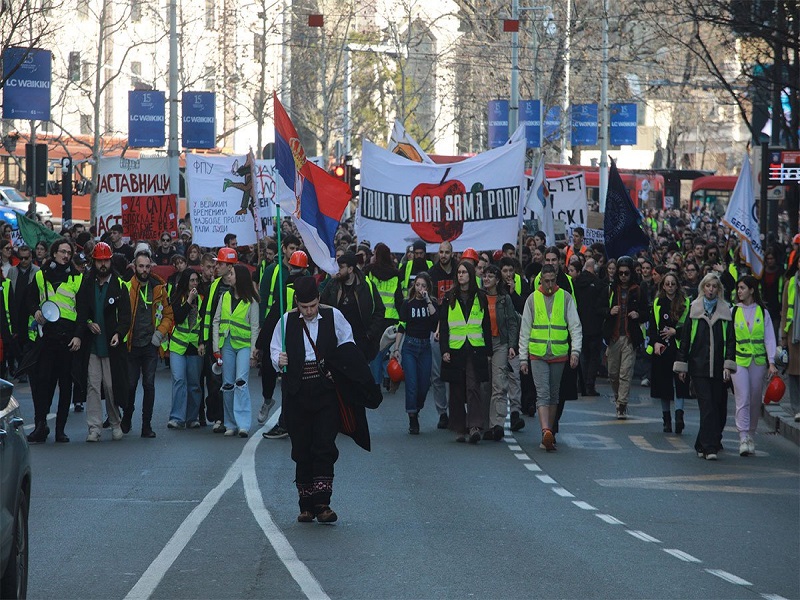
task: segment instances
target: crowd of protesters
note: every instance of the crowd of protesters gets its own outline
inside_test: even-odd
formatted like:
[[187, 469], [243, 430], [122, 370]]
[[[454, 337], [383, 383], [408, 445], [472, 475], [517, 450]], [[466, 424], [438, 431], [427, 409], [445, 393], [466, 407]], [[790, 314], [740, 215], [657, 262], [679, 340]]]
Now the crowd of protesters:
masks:
[[[386, 363], [393, 357], [404, 368], [409, 434], [421, 433], [419, 415], [431, 390], [439, 429], [451, 429], [463, 443], [502, 439], [509, 410], [512, 432], [524, 428], [524, 416], [539, 416], [544, 450], [554, 451], [565, 400], [595, 396], [598, 375], [610, 378], [616, 419], [627, 419], [630, 388], [638, 380], [662, 406], [664, 433], [683, 433], [685, 401], [696, 397], [702, 418], [695, 446], [699, 456], [716, 460], [725, 423], [729, 383], [734, 393], [741, 455], [754, 454], [754, 435], [765, 379], [782, 369], [789, 385], [787, 409], [800, 422], [800, 320], [794, 318], [800, 302], [800, 235], [783, 244], [779, 235], [767, 238], [763, 277], [754, 279], [738, 250], [738, 240], [710, 214], [677, 210], [645, 213], [643, 225], [652, 243], [632, 256], [608, 258], [602, 243], [586, 243], [581, 226], [559, 243], [537, 230], [516, 240], [498, 240], [493, 249], [467, 249], [457, 257], [447, 241], [431, 256], [422, 241], [409, 246], [404, 254], [392, 254], [385, 244], [356, 239], [350, 222], [343, 223], [336, 236], [339, 273], [332, 278], [316, 269], [289, 219], [281, 223], [281, 235], [250, 247], [239, 246], [235, 235], [227, 234], [217, 248], [202, 248], [193, 242], [188, 214], [175, 233], [165, 232], [156, 240], [125, 241], [123, 226], [116, 225], [99, 237], [79, 224], [62, 232], [56, 243], [14, 247], [7, 237], [0, 241], [5, 300], [0, 321], [4, 350], [3, 375], [31, 381], [38, 421], [29, 441], [44, 442], [50, 432], [43, 420], [59, 385], [56, 442], [69, 441], [63, 430], [71, 403], [77, 413], [89, 402], [88, 441], [99, 441], [107, 427], [116, 441], [131, 430], [138, 380], [143, 380], [142, 437], [153, 437], [154, 372], [160, 356], [173, 372], [169, 429], [212, 427], [215, 432], [247, 438], [252, 420], [246, 374], [254, 367], [261, 369], [263, 402], [255, 419], [263, 425], [272, 407], [277, 375], [269, 361], [269, 341], [281, 311], [292, 308], [293, 281], [308, 274], [316, 277], [323, 303], [337, 307], [351, 325], [354, 341], [371, 363], [374, 380], [391, 389]], [[40, 387], [36, 367], [42, 359], [27, 356], [39, 338], [70, 342], [69, 353], [58, 353], [62, 366]], [[61, 302], [58, 320], [50, 322], [41, 307], [49, 292]], [[265, 438], [287, 436], [282, 416]], [[124, 386], [111, 372], [124, 372]]]

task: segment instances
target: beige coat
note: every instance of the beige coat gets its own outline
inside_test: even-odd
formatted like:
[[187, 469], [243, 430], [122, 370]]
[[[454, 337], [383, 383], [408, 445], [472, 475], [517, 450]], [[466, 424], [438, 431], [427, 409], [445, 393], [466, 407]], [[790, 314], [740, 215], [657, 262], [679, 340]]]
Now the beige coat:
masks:
[[[787, 372], [789, 375], [800, 376], [800, 343], [796, 344], [789, 343], [788, 338], [788, 334], [786, 331], [786, 319], [788, 308], [788, 292], [790, 284], [796, 284], [796, 282], [789, 280], [784, 287], [782, 302], [781, 318], [779, 334], [779, 344], [788, 349], [789, 359], [789, 363]], [[798, 318], [797, 314], [794, 318]]]

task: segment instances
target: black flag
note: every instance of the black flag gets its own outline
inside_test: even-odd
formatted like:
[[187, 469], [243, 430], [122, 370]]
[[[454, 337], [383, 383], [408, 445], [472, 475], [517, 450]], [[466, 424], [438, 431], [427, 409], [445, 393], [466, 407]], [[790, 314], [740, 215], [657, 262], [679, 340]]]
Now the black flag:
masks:
[[612, 159], [610, 168], [605, 210], [604, 226], [605, 249], [608, 258], [618, 258], [624, 255], [634, 256], [639, 250], [648, 248], [650, 243], [649, 237], [642, 229], [640, 223], [640, 215], [634, 205], [622, 180], [615, 163]]

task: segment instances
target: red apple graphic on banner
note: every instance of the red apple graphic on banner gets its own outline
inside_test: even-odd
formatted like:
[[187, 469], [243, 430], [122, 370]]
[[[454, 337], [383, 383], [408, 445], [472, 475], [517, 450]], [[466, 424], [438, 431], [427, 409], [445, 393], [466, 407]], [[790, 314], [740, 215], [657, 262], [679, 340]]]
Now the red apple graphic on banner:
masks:
[[[450, 170], [448, 167], [440, 183], [423, 183], [416, 186], [411, 195], [411, 207], [410, 212], [412, 229], [425, 243], [438, 243], [455, 240], [462, 234], [464, 225], [463, 221], [445, 221], [446, 213], [445, 196], [466, 195], [466, 189], [463, 183], [457, 180], [446, 180]], [[441, 220], [426, 220], [426, 214], [436, 213]], [[426, 205], [425, 198], [429, 198], [430, 204]], [[431, 205], [438, 202], [438, 208]], [[422, 201], [414, 201], [418, 198], [423, 199]]]

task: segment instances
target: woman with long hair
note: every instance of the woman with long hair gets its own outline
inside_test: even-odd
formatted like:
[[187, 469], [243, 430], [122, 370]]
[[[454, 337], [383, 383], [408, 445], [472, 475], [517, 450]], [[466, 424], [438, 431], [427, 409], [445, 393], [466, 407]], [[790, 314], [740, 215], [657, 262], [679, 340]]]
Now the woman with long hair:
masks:
[[212, 346], [215, 357], [222, 360], [222, 387], [225, 435], [230, 436], [248, 437], [251, 423], [251, 404], [248, 385], [249, 369], [258, 365], [258, 352], [256, 346], [259, 330], [259, 296], [249, 271], [245, 266], [236, 263], [226, 276], [230, 290], [223, 294], [218, 304], [212, 327]]
[[449, 410], [449, 428], [459, 434], [456, 441], [477, 444], [488, 425], [489, 397], [482, 392], [481, 383], [489, 380], [488, 362], [487, 358], [491, 353], [492, 344], [491, 327], [486, 294], [478, 288], [475, 267], [470, 260], [462, 260], [456, 268], [456, 284], [445, 297], [440, 314], [440, 346], [442, 354], [441, 380], [450, 383]]
[[689, 387], [687, 383], [680, 380], [673, 370], [679, 339], [679, 335], [689, 311], [689, 300], [684, 294], [676, 274], [670, 272], [663, 277], [651, 310], [649, 328], [650, 335], [646, 352], [652, 356], [651, 367], [651, 381], [650, 394], [652, 398], [658, 398], [661, 402], [664, 433], [672, 433], [672, 422], [670, 404], [674, 399], [675, 409], [675, 433], [681, 434], [685, 426], [684, 419], [684, 400], [689, 397]]
[[782, 300], [781, 323], [779, 330], [781, 346], [787, 350], [789, 360], [787, 369], [789, 405], [793, 414], [795, 422], [800, 422], [800, 274], [800, 252], [795, 252], [794, 260], [787, 271]]
[[[366, 265], [365, 274], [370, 284], [376, 288], [385, 308], [384, 323], [386, 327], [396, 325], [400, 322], [399, 311], [400, 307], [403, 302], [402, 285], [402, 276], [399, 270], [395, 267], [392, 255], [388, 246], [382, 242], [375, 245], [374, 261]], [[389, 346], [383, 351], [378, 353], [371, 362], [370, 366], [375, 382], [381, 384], [386, 376]], [[412, 297], [414, 289], [412, 285], [409, 289], [409, 298]]]
[[734, 327], [736, 334], [736, 362], [738, 367], [733, 376], [733, 382], [736, 408], [735, 421], [740, 440], [739, 453], [741, 457], [755, 453], [755, 445], [753, 437], [759, 420], [762, 401], [762, 389], [767, 371], [770, 377], [778, 374], [774, 361], [776, 350], [776, 339], [770, 315], [762, 303], [758, 280], [751, 276], [743, 276], [737, 283], [738, 304], [734, 307], [732, 312]]
[[167, 426], [171, 429], [196, 428], [200, 427], [198, 415], [202, 399], [201, 380], [203, 357], [198, 354], [199, 337], [202, 321], [199, 311], [203, 298], [198, 294], [199, 274], [191, 269], [185, 269], [180, 273], [170, 299], [174, 318], [174, 328], [169, 341], [169, 364], [172, 376], [172, 406]]
[[41, 268], [45, 262], [46, 262], [49, 250], [47, 245], [44, 241], [40, 241], [35, 244], [34, 250], [34, 258], [33, 263]]
[[399, 324], [393, 356], [401, 362], [405, 376], [405, 405], [409, 420], [409, 433], [415, 435], [419, 433], [419, 411], [423, 408], [431, 381], [432, 358], [430, 337], [437, 324], [437, 304], [435, 299], [431, 297], [432, 281], [428, 273], [423, 271], [417, 274], [413, 285], [409, 290], [408, 298], [402, 302], [399, 312]]
[[185, 255], [189, 266], [199, 266], [201, 262], [202, 254], [201, 249], [199, 245], [192, 243], [194, 244], [189, 245], [186, 251]]
[[680, 333], [680, 340], [673, 369], [684, 383], [691, 376], [700, 411], [700, 425], [695, 444], [698, 457], [708, 460], [717, 460], [727, 415], [727, 387], [733, 373], [737, 371], [736, 354], [736, 338], [730, 306], [725, 299], [724, 287], [715, 272], [705, 276], [699, 283], [697, 297], [690, 305], [689, 314]]

